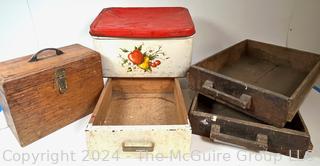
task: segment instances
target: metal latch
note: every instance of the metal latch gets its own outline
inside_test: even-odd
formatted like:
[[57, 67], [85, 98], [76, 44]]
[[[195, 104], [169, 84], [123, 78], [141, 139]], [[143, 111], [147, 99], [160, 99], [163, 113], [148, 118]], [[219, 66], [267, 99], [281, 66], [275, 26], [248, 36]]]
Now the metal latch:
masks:
[[64, 94], [66, 92], [68, 87], [67, 88], [66, 72], [64, 68], [63, 68], [56, 70], [55, 74], [55, 78], [56, 84], [59, 90], [59, 92], [60, 94]]

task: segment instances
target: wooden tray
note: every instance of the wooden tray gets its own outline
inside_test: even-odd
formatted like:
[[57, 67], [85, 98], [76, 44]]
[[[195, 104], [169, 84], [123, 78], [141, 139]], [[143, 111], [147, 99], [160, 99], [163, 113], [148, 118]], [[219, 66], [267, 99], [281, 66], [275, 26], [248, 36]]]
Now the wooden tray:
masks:
[[193, 133], [199, 135], [207, 137], [215, 141], [216, 140], [222, 141], [238, 145], [254, 150], [266, 150], [272, 152], [279, 153], [293, 157], [303, 158], [306, 151], [311, 150], [313, 146], [312, 146], [309, 134], [304, 122], [299, 113], [297, 113], [291, 122], [287, 122], [284, 128], [278, 128], [264, 123], [233, 109], [214, 100], [209, 96], [202, 94], [197, 94], [194, 99], [189, 114]]
[[214, 55], [192, 66], [189, 70], [188, 79], [191, 88], [202, 92], [208, 95], [215, 97], [217, 101], [223, 103], [265, 122], [282, 128], [287, 122], [293, 119], [304, 99], [314, 83], [319, 73], [320, 67], [320, 55], [310, 53], [249, 40], [245, 40]]
[[167, 156], [172, 152], [188, 153], [190, 151], [191, 135], [191, 128], [188, 120], [187, 113], [179, 82], [177, 79], [161, 79], [159, 78], [147, 79], [113, 78], [108, 80], [95, 109], [86, 131], [89, 151], [93, 153], [97, 151], [102, 153], [106, 151], [113, 153], [118, 153], [120, 157], [140, 157], [142, 151]]

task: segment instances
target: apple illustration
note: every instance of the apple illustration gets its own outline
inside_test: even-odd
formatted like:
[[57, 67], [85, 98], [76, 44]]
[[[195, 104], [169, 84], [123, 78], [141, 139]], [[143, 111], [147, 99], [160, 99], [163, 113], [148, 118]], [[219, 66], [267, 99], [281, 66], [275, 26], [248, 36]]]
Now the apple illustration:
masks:
[[138, 65], [144, 62], [144, 57], [140, 50], [138, 49], [135, 50], [128, 54], [128, 59], [134, 64]]

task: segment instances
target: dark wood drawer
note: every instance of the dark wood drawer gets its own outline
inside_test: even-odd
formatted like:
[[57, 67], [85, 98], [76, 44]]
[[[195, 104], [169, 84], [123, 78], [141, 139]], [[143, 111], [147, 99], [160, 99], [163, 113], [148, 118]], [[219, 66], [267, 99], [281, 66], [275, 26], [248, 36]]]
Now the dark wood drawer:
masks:
[[190, 87], [195, 90], [212, 96], [219, 102], [226, 104], [235, 109], [254, 117], [267, 123], [279, 127], [283, 127], [287, 121], [291, 121], [295, 116], [306, 95], [312, 87], [319, 73], [320, 68], [319, 55], [296, 50], [269, 44], [249, 40], [245, 40], [214, 55], [192, 66], [189, 70], [188, 76]]
[[278, 128], [264, 123], [220, 103], [215, 101], [208, 96], [203, 94], [197, 94], [194, 98], [189, 115], [190, 120], [193, 133], [199, 135], [207, 137], [214, 141], [218, 140], [242, 146], [252, 150], [265, 150], [298, 158], [303, 158], [306, 151], [311, 150], [313, 146], [311, 142], [310, 136], [302, 118], [298, 112], [291, 122], [287, 122], [284, 128]]

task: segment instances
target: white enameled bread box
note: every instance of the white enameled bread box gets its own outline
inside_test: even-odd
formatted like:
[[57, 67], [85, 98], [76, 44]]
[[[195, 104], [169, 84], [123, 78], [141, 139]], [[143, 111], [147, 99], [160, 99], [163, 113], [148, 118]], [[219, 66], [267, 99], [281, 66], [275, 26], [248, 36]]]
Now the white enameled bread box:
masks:
[[93, 38], [95, 50], [100, 52], [102, 56], [103, 72], [105, 77], [184, 77], [190, 65], [191, 61], [192, 46], [195, 29], [191, 16], [186, 8], [178, 7], [150, 7], [146, 8], [104, 8], [91, 25], [90, 29], [90, 33]]

